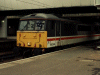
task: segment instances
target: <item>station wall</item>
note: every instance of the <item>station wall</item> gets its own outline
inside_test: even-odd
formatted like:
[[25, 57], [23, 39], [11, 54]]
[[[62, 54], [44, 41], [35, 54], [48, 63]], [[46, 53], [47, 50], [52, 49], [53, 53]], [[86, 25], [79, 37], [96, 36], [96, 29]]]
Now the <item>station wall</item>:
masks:
[[0, 0], [0, 10], [17, 10], [21, 9], [19, 10], [24, 9], [35, 9], [50, 8], [65, 7], [82, 6], [94, 6], [94, 4], [95, 0]]
[[0, 20], [0, 38], [2, 38], [15, 37], [16, 35], [16, 33], [18, 29], [19, 25], [19, 18], [8, 18], [8, 16], [4, 17], [6, 18]]
[[100, 0], [95, 0], [95, 4], [98, 5], [100, 5]]

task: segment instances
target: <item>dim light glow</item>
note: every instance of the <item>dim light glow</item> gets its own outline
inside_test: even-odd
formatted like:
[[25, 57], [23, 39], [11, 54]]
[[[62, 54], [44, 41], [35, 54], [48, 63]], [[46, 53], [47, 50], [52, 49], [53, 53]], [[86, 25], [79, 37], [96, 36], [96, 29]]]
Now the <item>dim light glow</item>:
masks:
[[11, 28], [11, 26], [8, 27]]
[[4, 23], [4, 20], [1, 21]]

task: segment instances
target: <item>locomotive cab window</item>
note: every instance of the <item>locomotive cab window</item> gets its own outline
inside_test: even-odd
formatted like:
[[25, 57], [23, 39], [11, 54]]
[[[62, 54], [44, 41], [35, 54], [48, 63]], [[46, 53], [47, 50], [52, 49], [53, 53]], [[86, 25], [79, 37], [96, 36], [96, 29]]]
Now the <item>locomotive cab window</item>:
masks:
[[35, 21], [28, 21], [27, 30], [34, 30], [35, 26]]
[[40, 20], [36, 21], [35, 31], [36, 30], [45, 30], [45, 26], [44, 28], [45, 24], [45, 21], [38, 21]]
[[19, 30], [26, 30], [27, 21], [21, 21], [20, 23]]
[[24, 21], [21, 21], [20, 23], [19, 30], [30, 30], [28, 31], [32, 30], [37, 31], [37, 30], [40, 31], [44, 31], [45, 29], [45, 21], [43, 20], [28, 20]]

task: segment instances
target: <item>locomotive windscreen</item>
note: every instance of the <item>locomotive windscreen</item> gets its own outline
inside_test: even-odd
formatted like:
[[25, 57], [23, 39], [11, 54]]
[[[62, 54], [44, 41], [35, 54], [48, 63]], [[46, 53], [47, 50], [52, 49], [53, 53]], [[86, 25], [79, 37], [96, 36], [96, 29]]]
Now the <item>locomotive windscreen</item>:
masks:
[[24, 30], [27, 31], [25, 30], [32, 31], [30, 30], [35, 31], [44, 31], [45, 29], [45, 21], [43, 20], [22, 20], [24, 21], [20, 21], [19, 31], [20, 30]]

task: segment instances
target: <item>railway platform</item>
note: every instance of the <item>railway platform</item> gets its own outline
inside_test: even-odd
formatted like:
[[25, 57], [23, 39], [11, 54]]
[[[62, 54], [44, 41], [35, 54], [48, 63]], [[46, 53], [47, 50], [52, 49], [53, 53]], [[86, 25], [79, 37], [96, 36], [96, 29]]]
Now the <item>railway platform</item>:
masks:
[[19, 60], [6, 63], [0, 64], [0, 75], [100, 75], [100, 51], [96, 50], [93, 50], [93, 48], [88, 46], [76, 46], [78, 47], [74, 47], [58, 51], [45, 54], [31, 57], [29, 58]]

